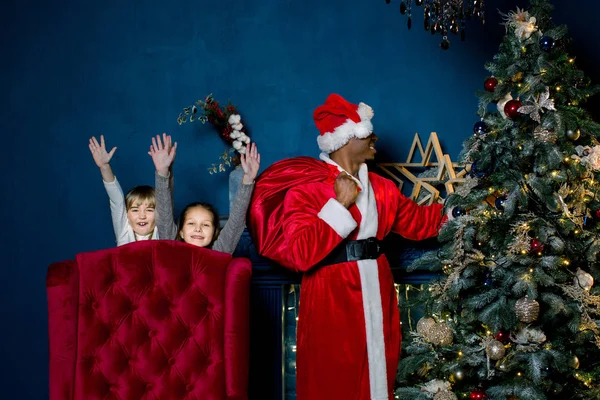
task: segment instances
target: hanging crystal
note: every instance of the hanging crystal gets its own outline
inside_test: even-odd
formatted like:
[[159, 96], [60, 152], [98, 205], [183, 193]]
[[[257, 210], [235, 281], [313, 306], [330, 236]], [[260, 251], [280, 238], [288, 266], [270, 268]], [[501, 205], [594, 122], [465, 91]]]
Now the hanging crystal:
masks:
[[450, 43], [446, 36], [444, 36], [442, 42], [441, 40], [440, 47], [444, 50], [448, 50], [450, 46]]
[[[416, 6], [424, 6], [423, 10], [424, 14], [423, 27], [425, 31], [430, 31], [432, 35], [441, 34], [443, 38], [440, 46], [445, 50], [449, 48], [449, 41], [446, 36], [450, 33], [456, 35], [460, 34], [461, 40], [465, 41], [465, 22], [473, 18], [477, 18], [483, 25], [485, 22], [485, 0], [401, 0], [400, 5], [400, 13], [408, 16], [407, 25], [408, 29], [412, 29], [412, 14], [411, 6], [413, 1]], [[392, 0], [386, 0], [387, 4]]]

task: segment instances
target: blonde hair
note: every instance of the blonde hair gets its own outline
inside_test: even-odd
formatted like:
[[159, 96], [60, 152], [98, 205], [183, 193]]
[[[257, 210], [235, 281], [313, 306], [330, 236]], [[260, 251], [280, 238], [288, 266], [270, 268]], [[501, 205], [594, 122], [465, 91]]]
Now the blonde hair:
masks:
[[155, 194], [154, 188], [150, 186], [146, 185], [140, 186], [135, 186], [126, 194], [125, 198], [126, 206], [126, 210], [128, 211], [136, 204], [142, 204], [145, 202], [147, 202], [149, 206], [154, 207], [156, 206]]

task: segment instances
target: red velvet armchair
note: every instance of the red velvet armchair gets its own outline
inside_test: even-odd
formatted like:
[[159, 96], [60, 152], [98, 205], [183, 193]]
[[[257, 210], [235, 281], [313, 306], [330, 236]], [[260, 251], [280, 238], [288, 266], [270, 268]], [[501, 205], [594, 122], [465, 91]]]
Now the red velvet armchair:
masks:
[[249, 299], [251, 264], [247, 258], [233, 258], [227, 254], [172, 241], [143, 241], [111, 249], [79, 254], [76, 259], [53, 264], [48, 268], [47, 281], [49, 324], [50, 400], [139, 399], [196, 399], [200, 400], [247, 399], [249, 352]]

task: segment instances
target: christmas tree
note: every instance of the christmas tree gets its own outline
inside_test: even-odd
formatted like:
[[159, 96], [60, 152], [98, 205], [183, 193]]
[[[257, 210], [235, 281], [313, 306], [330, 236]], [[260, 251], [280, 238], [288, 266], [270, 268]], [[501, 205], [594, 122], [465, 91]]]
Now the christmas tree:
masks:
[[465, 185], [445, 201], [454, 216], [439, 232], [440, 248], [420, 259], [411, 268], [428, 267], [440, 271], [441, 278], [428, 285], [417, 302], [424, 307], [425, 314], [409, 337], [405, 337], [403, 358], [399, 364], [396, 397], [403, 400], [490, 399], [495, 400], [600, 399], [600, 289], [592, 284], [599, 273], [600, 231], [600, 147], [597, 135], [600, 127], [582, 107], [587, 98], [598, 91], [577, 67], [574, 58], [567, 53], [567, 28], [553, 25], [551, 18], [552, 7], [546, 0], [532, 0], [527, 10], [517, 9], [504, 15], [506, 34], [498, 52], [485, 68], [491, 73], [479, 95], [479, 120], [474, 127], [474, 135], [464, 142], [460, 161], [471, 164], [470, 177]]

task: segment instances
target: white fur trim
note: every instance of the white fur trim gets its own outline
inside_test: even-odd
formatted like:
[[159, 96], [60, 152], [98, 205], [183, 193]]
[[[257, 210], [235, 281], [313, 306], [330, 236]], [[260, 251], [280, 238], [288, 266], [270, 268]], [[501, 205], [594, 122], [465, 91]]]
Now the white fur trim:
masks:
[[[376, 260], [361, 260], [357, 262], [360, 274], [366, 336], [370, 386], [370, 400], [388, 400], [387, 372], [384, 335], [383, 330], [383, 309], [381, 299], [381, 292], [378, 273], [378, 265]], [[359, 179], [353, 178], [362, 190], [357, 197], [356, 204], [361, 214], [361, 222], [356, 239], [363, 239], [376, 236], [378, 228], [378, 217], [377, 206], [374, 192], [369, 180], [367, 164], [361, 164], [359, 171]], [[329, 164], [337, 166], [340, 172], [345, 171], [325, 153], [320, 153], [320, 159]]]
[[388, 400], [387, 373], [385, 347], [383, 328], [383, 314], [380, 288], [378, 272], [378, 265], [376, 260], [361, 260], [357, 262], [361, 281], [361, 287], [365, 322], [370, 389], [370, 400]]
[[356, 200], [356, 204], [362, 215], [359, 232], [358, 231], [357, 239], [364, 239], [376, 236], [378, 227], [378, 217], [377, 206], [374, 192], [370, 184], [368, 176], [368, 169], [367, 165], [363, 163], [360, 167], [358, 176], [359, 175], [361, 191], [358, 195]]
[[318, 145], [321, 151], [326, 153], [330, 153], [344, 146], [352, 137], [365, 138], [369, 136], [373, 131], [373, 125], [371, 121], [374, 113], [371, 107], [361, 102], [358, 107], [357, 112], [362, 120], [357, 123], [348, 118], [345, 123], [335, 128], [334, 132], [328, 132], [321, 135], [317, 138]]
[[318, 214], [318, 217], [327, 223], [340, 237], [345, 238], [356, 228], [357, 224], [349, 211], [340, 203], [335, 199], [331, 198], [322, 208]]
[[[378, 272], [378, 265], [376, 260], [360, 260], [358, 265], [361, 281], [361, 286], [366, 333], [370, 388], [370, 400], [388, 400], [387, 372], [384, 335], [383, 330], [383, 310]], [[377, 206], [374, 192], [369, 180], [367, 164], [361, 164], [358, 175], [361, 183], [362, 190], [357, 197], [356, 204], [361, 213], [361, 222], [356, 239], [364, 239], [376, 236], [378, 228], [378, 217]]]

